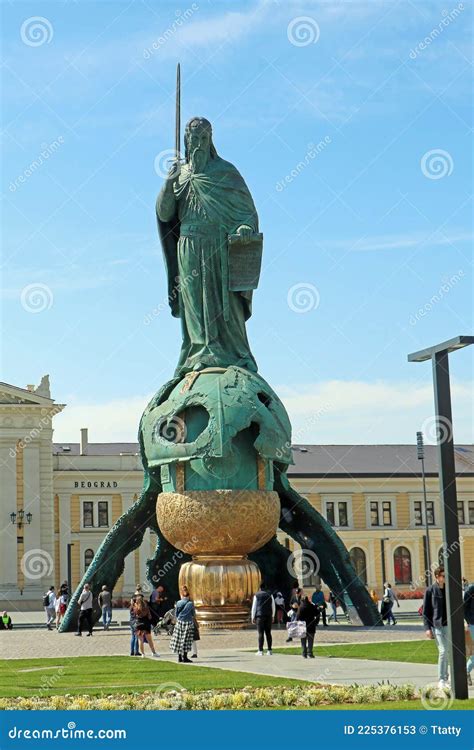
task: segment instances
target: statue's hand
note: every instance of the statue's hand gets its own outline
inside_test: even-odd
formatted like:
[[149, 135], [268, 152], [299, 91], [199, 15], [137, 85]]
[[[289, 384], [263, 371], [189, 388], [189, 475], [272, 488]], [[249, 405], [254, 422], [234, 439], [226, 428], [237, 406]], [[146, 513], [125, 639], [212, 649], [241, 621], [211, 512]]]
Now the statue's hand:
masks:
[[247, 225], [241, 225], [237, 230], [237, 234], [243, 239], [249, 237], [253, 234], [253, 229]]
[[179, 176], [181, 171], [181, 163], [179, 159], [174, 158], [170, 161], [170, 165], [167, 177], [166, 178], [168, 184], [172, 185]]

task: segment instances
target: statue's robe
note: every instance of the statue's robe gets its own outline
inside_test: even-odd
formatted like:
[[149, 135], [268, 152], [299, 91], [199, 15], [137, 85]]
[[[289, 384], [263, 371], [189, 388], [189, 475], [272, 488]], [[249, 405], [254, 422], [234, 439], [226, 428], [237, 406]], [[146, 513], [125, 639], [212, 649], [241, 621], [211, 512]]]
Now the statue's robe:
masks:
[[209, 159], [202, 173], [193, 173], [189, 163], [183, 164], [179, 177], [175, 182], [172, 195], [163, 188], [157, 200], [157, 219], [167, 270], [169, 300], [173, 316], [181, 318], [183, 340], [176, 375], [213, 366], [225, 367], [236, 365], [257, 372], [257, 366], [249, 347], [245, 324], [251, 313], [252, 291], [236, 292], [228, 290], [227, 273], [228, 265], [228, 236], [244, 225], [258, 232], [258, 217], [252, 197], [241, 175], [233, 165], [217, 156]]

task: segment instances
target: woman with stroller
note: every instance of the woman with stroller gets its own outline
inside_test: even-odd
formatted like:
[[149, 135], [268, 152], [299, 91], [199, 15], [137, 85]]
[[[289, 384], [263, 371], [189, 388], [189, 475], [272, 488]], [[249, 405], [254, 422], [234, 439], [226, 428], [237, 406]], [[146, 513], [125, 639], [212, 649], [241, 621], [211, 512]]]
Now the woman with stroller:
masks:
[[188, 652], [192, 649], [194, 638], [195, 607], [189, 595], [188, 589], [184, 586], [181, 590], [181, 598], [176, 605], [176, 622], [170, 644], [170, 648], [173, 652], [178, 653], [178, 661], [184, 663], [192, 663], [188, 656]]
[[135, 632], [139, 642], [140, 654], [142, 658], [145, 658], [144, 647], [145, 637], [154, 657], [159, 657], [159, 655], [156, 651], [151, 633], [151, 614], [150, 609], [142, 594], [140, 594], [136, 596], [131, 608], [131, 617], [135, 617]]

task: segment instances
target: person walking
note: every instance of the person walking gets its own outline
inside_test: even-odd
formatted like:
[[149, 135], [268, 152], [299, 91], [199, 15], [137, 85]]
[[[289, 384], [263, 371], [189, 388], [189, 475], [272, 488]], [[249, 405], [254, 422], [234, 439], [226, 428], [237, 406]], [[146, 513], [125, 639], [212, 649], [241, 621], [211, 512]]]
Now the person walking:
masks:
[[56, 596], [55, 608], [56, 612], [56, 629], [60, 630], [59, 629], [62, 620], [66, 612], [69, 599], [69, 593], [67, 584], [63, 583], [57, 591]]
[[152, 635], [151, 634], [151, 612], [148, 604], [142, 594], [138, 594], [132, 606], [133, 608], [133, 615], [135, 619], [134, 630], [138, 639], [139, 643], [140, 654], [142, 658], [145, 658], [144, 646], [146, 641], [149, 646], [154, 657], [159, 657], [159, 655], [156, 651]]
[[87, 636], [92, 636], [93, 626], [93, 595], [89, 584], [85, 582], [83, 590], [79, 598], [78, 603], [80, 606], [80, 610], [78, 620], [78, 628], [75, 636], [82, 636], [82, 631], [86, 623], [88, 631]]
[[472, 653], [474, 638], [474, 584], [469, 584], [466, 589], [463, 596], [464, 608], [464, 618], [467, 624], [469, 636], [467, 636], [466, 640], [469, 647], [469, 658], [466, 666], [468, 678], [468, 684], [472, 686], [472, 680], [471, 673], [474, 667], [474, 657]]
[[313, 649], [314, 640], [316, 628], [320, 618], [318, 607], [311, 602], [307, 596], [304, 596], [298, 608], [296, 617], [297, 621], [306, 623], [306, 635], [302, 636], [301, 639], [302, 654], [303, 658], [314, 658]]
[[447, 616], [445, 582], [445, 572], [443, 566], [438, 566], [434, 572], [435, 582], [425, 590], [422, 613], [426, 636], [430, 639], [435, 638], [438, 650], [438, 673], [439, 687], [444, 688], [449, 686], [448, 681], [448, 637]]
[[53, 628], [52, 626], [55, 621], [56, 617], [56, 597], [55, 592], [53, 584], [45, 594], [43, 598], [43, 604], [46, 616], [46, 628], [51, 631]]
[[311, 599], [312, 604], [316, 606], [318, 610], [319, 615], [322, 619], [324, 628], [328, 626], [326, 608], [327, 610], [327, 604], [325, 600], [324, 594], [320, 586], [315, 589]]
[[398, 624], [393, 614], [393, 609], [395, 601], [400, 609], [400, 604], [397, 596], [393, 590], [390, 583], [386, 582], [384, 585], [384, 601], [386, 605], [385, 612], [386, 610], [386, 617], [388, 626], [392, 622], [393, 626], [394, 625]]
[[102, 613], [103, 627], [104, 630], [108, 630], [109, 628], [112, 617], [112, 597], [111, 592], [109, 592], [106, 585], [103, 585], [100, 594], [99, 592], [98, 603]]
[[191, 600], [187, 588], [183, 587], [181, 590], [181, 598], [176, 605], [176, 622], [170, 643], [170, 648], [174, 653], [178, 653], [178, 661], [185, 663], [192, 663], [186, 654], [191, 650], [194, 638], [194, 627], [195, 609], [194, 604]]
[[379, 598], [375, 590], [371, 588], [370, 592], [370, 596], [373, 602], [378, 609]]
[[270, 592], [266, 588], [264, 584], [262, 583], [258, 592], [254, 595], [251, 610], [251, 621], [257, 625], [258, 641], [258, 647], [257, 656], [263, 656], [264, 637], [266, 639], [267, 645], [267, 655], [272, 656], [272, 636], [271, 629], [276, 610], [275, 600]]
[[329, 619], [333, 618], [336, 623], [338, 622], [337, 615], [338, 598], [333, 590], [329, 590], [329, 601], [331, 605], [332, 611], [332, 615], [330, 615]]

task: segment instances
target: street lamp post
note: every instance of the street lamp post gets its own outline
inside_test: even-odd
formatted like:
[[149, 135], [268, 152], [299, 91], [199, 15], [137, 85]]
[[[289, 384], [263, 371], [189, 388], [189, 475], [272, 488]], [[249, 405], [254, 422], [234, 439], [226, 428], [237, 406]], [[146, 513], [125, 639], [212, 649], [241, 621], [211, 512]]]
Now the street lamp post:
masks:
[[430, 586], [432, 581], [431, 560], [429, 530], [428, 517], [427, 500], [424, 458], [425, 456], [424, 451], [423, 432], [417, 432], [417, 456], [420, 461], [421, 459], [423, 492], [424, 501], [423, 506], [424, 506], [425, 526], [425, 536], [426, 542], [425, 546], [426, 562], [426, 572], [425, 577], [427, 586]]
[[382, 591], [386, 590], [385, 589], [386, 576], [385, 553], [385, 541], [389, 541], [389, 537], [383, 537], [380, 539], [381, 551], [381, 556], [382, 578]]
[[442, 517], [446, 582], [446, 602], [447, 610], [449, 651], [451, 671], [451, 683], [455, 699], [468, 699], [465, 651], [463, 607], [463, 596], [461, 578], [461, 564], [457, 502], [455, 467], [449, 370], [449, 353], [474, 343], [474, 336], [459, 336], [434, 346], [408, 355], [408, 362], [432, 361], [437, 435], [440, 492]]

